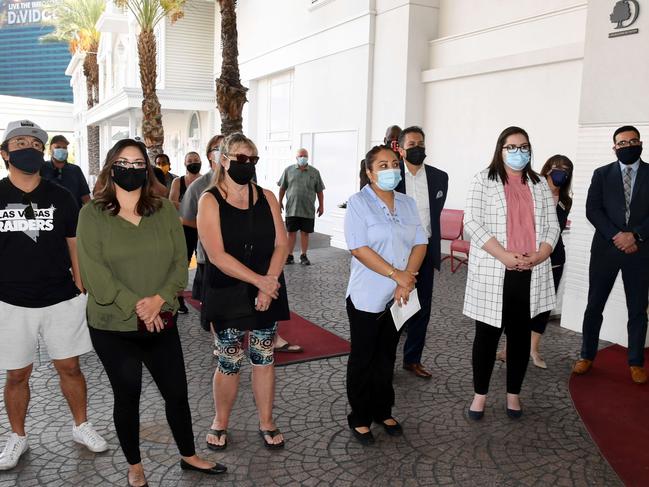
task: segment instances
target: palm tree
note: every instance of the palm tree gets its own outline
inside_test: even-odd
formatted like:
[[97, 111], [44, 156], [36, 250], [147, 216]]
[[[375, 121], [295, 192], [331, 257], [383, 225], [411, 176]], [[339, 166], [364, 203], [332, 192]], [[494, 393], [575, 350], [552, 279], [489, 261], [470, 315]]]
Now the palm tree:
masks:
[[[43, 42], [67, 42], [71, 52], [84, 54], [83, 72], [86, 79], [87, 99], [87, 108], [90, 109], [99, 102], [99, 69], [97, 61], [97, 52], [101, 33], [95, 27], [105, 8], [105, 0], [61, 0], [50, 5], [53, 14], [48, 23], [55, 27], [54, 31], [42, 38]], [[88, 166], [90, 175], [98, 176], [100, 163], [99, 158], [99, 126], [87, 126], [88, 154]]]
[[142, 131], [144, 141], [152, 158], [162, 152], [164, 140], [164, 131], [162, 121], [161, 107], [156, 92], [157, 67], [156, 56], [157, 47], [154, 31], [159, 22], [168, 17], [172, 23], [183, 17], [183, 8], [188, 0], [114, 0], [119, 7], [127, 7], [133, 15], [140, 28], [137, 45], [139, 60], [140, 79], [143, 93], [142, 110], [143, 114]]
[[220, 77], [216, 81], [217, 106], [221, 116], [221, 133], [225, 135], [242, 131], [242, 114], [243, 106], [247, 101], [246, 94], [247, 88], [241, 84], [238, 62], [238, 36], [236, 20], [236, 0], [218, 0], [221, 10], [221, 28], [222, 64]]

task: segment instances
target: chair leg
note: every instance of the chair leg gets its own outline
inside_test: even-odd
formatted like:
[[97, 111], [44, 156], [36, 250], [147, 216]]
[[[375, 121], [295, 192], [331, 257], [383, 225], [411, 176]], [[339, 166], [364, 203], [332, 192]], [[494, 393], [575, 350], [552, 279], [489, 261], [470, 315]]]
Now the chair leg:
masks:
[[457, 268], [454, 267], [455, 258], [452, 249], [451, 251], [450, 257], [451, 263], [451, 272], [454, 273], [456, 272]]

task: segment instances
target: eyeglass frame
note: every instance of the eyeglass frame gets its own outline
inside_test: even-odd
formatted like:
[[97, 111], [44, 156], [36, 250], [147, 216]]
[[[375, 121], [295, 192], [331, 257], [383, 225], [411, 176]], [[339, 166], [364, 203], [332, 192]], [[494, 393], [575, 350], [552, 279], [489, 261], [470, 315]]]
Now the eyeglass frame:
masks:
[[[12, 138], [7, 141], [7, 147], [8, 151], [15, 150], [19, 150], [29, 148], [33, 148], [38, 150], [44, 152], [45, 148], [45, 144], [40, 140], [36, 138], [32, 137], [33, 139], [29, 145], [29, 139], [25, 138], [29, 136], [17, 136]], [[15, 145], [20, 141], [24, 141], [28, 143], [28, 145], [21, 147], [15, 148]], [[9, 148], [14, 143], [14, 149]]]
[[145, 160], [132, 162], [125, 159], [119, 159], [112, 162], [112, 166], [120, 167], [126, 169], [144, 169], [148, 166]]
[[618, 142], [615, 143], [615, 147], [620, 148], [630, 147], [637, 146], [642, 146], [642, 140], [639, 138], [634, 138], [627, 141], [628, 140], [622, 140]]
[[519, 151], [523, 153], [530, 153], [531, 151], [531, 146], [528, 142], [519, 146], [517, 146], [514, 144], [509, 144], [502, 146], [502, 150], [506, 150], [509, 153], [515, 153]]

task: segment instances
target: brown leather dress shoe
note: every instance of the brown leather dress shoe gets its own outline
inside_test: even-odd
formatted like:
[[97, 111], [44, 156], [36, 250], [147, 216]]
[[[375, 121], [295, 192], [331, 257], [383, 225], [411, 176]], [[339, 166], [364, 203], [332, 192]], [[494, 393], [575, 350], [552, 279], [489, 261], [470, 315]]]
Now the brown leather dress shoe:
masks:
[[404, 369], [411, 372], [418, 377], [428, 379], [432, 378], [432, 374], [425, 369], [420, 363], [414, 364], [405, 364], [404, 362], [403, 367]]
[[637, 366], [630, 366], [631, 377], [634, 383], [639, 384], [643, 384], [647, 383], [648, 379], [647, 375], [643, 367]]
[[580, 375], [584, 374], [589, 371], [591, 367], [593, 362], [592, 360], [584, 359], [580, 359], [578, 360], [577, 360], [573, 367], [573, 368], [572, 372], [575, 374]]

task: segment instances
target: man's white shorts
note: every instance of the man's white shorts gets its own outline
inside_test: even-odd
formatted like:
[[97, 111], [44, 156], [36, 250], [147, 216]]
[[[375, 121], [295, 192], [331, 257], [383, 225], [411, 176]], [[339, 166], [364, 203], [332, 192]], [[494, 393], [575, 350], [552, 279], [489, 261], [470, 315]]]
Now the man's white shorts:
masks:
[[36, 357], [39, 336], [44, 344], [51, 359], [58, 360], [79, 356], [92, 350], [92, 346], [88, 330], [86, 316], [87, 295], [81, 294], [76, 297], [51, 306], [40, 308], [29, 308], [16, 306], [0, 301], [0, 369], [5, 370], [21, 369], [33, 363]]

